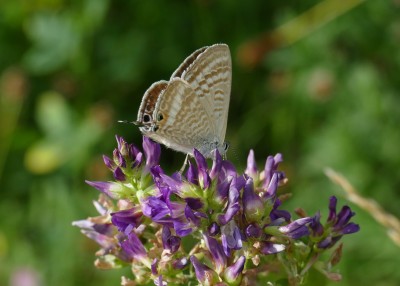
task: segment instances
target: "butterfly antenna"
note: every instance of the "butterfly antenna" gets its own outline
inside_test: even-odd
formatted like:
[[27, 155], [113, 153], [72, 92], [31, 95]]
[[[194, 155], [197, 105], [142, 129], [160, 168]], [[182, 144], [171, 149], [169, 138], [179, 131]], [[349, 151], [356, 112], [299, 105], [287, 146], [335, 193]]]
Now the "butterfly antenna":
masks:
[[118, 120], [118, 123], [135, 124], [133, 125], [141, 126], [142, 124], [141, 122], [135, 121], [120, 120]]

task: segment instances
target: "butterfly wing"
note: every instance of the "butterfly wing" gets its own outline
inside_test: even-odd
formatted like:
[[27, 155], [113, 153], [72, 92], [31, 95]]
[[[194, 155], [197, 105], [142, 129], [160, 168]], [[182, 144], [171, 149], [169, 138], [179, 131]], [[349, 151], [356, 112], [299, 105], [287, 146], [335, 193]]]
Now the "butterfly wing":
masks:
[[229, 47], [224, 44], [217, 44], [212, 46], [202, 48], [196, 51], [185, 60], [172, 75], [171, 79], [178, 77], [186, 81], [192, 88], [194, 92], [199, 99], [208, 115], [214, 127], [214, 134], [211, 134], [219, 139], [219, 146], [223, 143], [225, 136], [227, 124], [229, 104], [230, 99], [232, 70], [231, 63], [231, 57]]
[[[215, 148], [217, 138], [210, 138], [210, 134], [215, 134], [214, 125], [201, 100], [194, 92], [191, 86], [179, 77], [171, 80], [165, 90], [160, 93], [153, 113], [151, 127], [140, 127], [141, 131], [147, 136], [175, 150], [190, 154], [193, 154], [193, 148], [197, 149], [206, 156], [210, 156], [209, 152]], [[210, 146], [214, 144], [214, 147]]]
[[226, 131], [231, 85], [231, 58], [228, 46], [224, 44], [219, 44], [199, 49], [190, 55], [173, 74], [169, 82], [163, 81], [156, 82], [146, 91], [139, 109], [137, 122], [143, 134], [171, 148], [185, 153], [192, 154], [194, 148], [198, 149], [203, 155], [210, 157], [213, 149], [222, 147]]

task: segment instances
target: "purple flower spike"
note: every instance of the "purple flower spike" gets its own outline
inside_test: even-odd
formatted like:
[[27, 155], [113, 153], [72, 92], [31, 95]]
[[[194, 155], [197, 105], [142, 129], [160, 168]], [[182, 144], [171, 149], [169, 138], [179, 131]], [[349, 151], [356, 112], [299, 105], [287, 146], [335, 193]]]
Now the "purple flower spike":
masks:
[[144, 136], [143, 139], [143, 149], [145, 154], [146, 160], [146, 166], [149, 170], [153, 165], [158, 165], [161, 153], [161, 148], [159, 144], [154, 142], [149, 138]]
[[246, 184], [244, 187], [243, 198], [242, 196], [244, 211], [246, 218], [249, 222], [255, 222], [259, 220], [264, 214], [264, 205], [261, 199], [254, 191], [253, 178], [249, 177], [246, 182]]
[[129, 259], [135, 259], [142, 262], [146, 265], [147, 255], [146, 250], [141, 242], [134, 232], [131, 232], [128, 236], [128, 238], [122, 241], [120, 241], [120, 245], [122, 249]]
[[314, 220], [310, 217], [304, 217], [306, 218], [301, 218], [297, 220], [296, 220], [289, 224], [285, 226], [279, 227], [279, 230], [284, 234], [293, 239], [297, 239], [303, 236], [308, 235], [309, 235], [309, 230], [307, 226], [310, 223]]
[[231, 284], [231, 283], [235, 283], [235, 285], [240, 283], [241, 282], [236, 280], [241, 279], [241, 275], [244, 268], [244, 265], [246, 261], [246, 257], [244, 256], [240, 256], [234, 264], [230, 266], [224, 271], [224, 275], [225, 281]]
[[245, 175], [246, 174], [254, 179], [255, 178], [257, 177], [257, 167], [255, 159], [254, 151], [252, 150], [250, 150], [247, 160], [247, 167], [245, 171]]
[[86, 183], [91, 186], [95, 188], [109, 197], [113, 199], [117, 199], [119, 198], [118, 193], [119, 192], [122, 190], [120, 185], [116, 183], [112, 182], [111, 182], [89, 181], [85, 180]]
[[[118, 146], [110, 157], [103, 156], [104, 163], [114, 176], [113, 182], [86, 182], [101, 192], [95, 206], [100, 215], [72, 223], [85, 235], [99, 244], [101, 248], [96, 254], [95, 266], [102, 269], [118, 268], [122, 263], [130, 265], [134, 278], [122, 278], [121, 285], [152, 284], [159, 286], [196, 284], [222, 286], [235, 286], [252, 283], [256, 277], [265, 275], [270, 269], [263, 264], [272, 258], [277, 271], [281, 272], [305, 265], [296, 277], [302, 280], [313, 263], [330, 279], [339, 277], [329, 269], [339, 261], [343, 246], [336, 247], [329, 261], [319, 261], [321, 253], [337, 244], [343, 235], [359, 231], [361, 227], [351, 221], [355, 214], [348, 206], [338, 207], [336, 197], [331, 197], [329, 203], [329, 215], [326, 223], [321, 223], [320, 211], [312, 217], [306, 217], [305, 211], [300, 208], [295, 212], [302, 218], [292, 221], [290, 213], [283, 208], [277, 194], [278, 188], [288, 181], [283, 173], [277, 169], [283, 155], [268, 156], [264, 170], [257, 168], [254, 150], [249, 151], [245, 172], [238, 173], [232, 163], [223, 159], [218, 150], [214, 150], [212, 166], [208, 166], [206, 159], [197, 149], [193, 151], [195, 161], [191, 159], [186, 173], [178, 172], [164, 172], [159, 163], [161, 149], [159, 144], [144, 136], [140, 150], [116, 135]], [[277, 279], [290, 278], [294, 274], [287, 271], [288, 277], [274, 275], [268, 278], [275, 284]], [[280, 253], [277, 258], [262, 256]], [[199, 50], [193, 57], [197, 57], [203, 50]], [[164, 83], [156, 87], [164, 88]], [[178, 75], [183, 68], [178, 68]]]
[[214, 285], [219, 281], [218, 274], [210, 268], [200, 262], [199, 261], [193, 254], [190, 258], [190, 260], [195, 270], [195, 273], [197, 278], [202, 285]]
[[213, 259], [213, 262], [216, 268], [216, 273], [221, 273], [226, 266], [227, 262], [227, 257], [224, 252], [222, 245], [214, 238], [211, 237], [207, 235], [204, 235], [203, 237], [206, 245]]
[[137, 208], [133, 208], [125, 210], [124, 210], [112, 213], [111, 214], [111, 220], [112, 224], [116, 226], [120, 232], [125, 232], [126, 234], [130, 233], [132, 229], [137, 227], [139, 225], [141, 217], [142, 217], [142, 212]]

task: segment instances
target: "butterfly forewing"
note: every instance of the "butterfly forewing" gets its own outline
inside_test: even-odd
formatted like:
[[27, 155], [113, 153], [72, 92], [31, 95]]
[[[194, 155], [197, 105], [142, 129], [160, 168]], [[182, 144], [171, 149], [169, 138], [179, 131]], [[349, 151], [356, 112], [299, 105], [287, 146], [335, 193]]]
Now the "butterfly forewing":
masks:
[[204, 49], [199, 49], [194, 54], [198, 54], [191, 64], [189, 60], [194, 58], [189, 56], [184, 62], [188, 67], [185, 71], [181, 72], [181, 78], [187, 81], [192, 87], [194, 91], [203, 103], [203, 105], [209, 114], [215, 127], [216, 132], [215, 136], [219, 137], [221, 145], [225, 137], [231, 88], [231, 58], [228, 46], [224, 44], [217, 44]]
[[202, 48], [201, 48], [192, 53], [189, 57], [187, 57], [184, 61], [174, 72], [171, 77], [171, 79], [177, 77], [181, 78], [183, 73], [190, 67], [200, 54], [204, 52], [207, 48], [208, 47], [204, 47]]

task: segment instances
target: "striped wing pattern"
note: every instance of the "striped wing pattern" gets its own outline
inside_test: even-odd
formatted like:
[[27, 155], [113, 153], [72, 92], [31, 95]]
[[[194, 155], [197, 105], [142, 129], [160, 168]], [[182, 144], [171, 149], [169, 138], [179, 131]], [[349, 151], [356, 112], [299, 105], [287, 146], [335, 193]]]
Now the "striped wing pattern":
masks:
[[226, 129], [229, 104], [231, 81], [231, 59], [228, 45], [218, 44], [197, 50], [184, 61], [173, 74], [169, 82], [161, 81], [152, 85], [146, 92], [138, 113], [138, 122], [143, 126], [139, 129], [147, 136], [171, 148], [192, 155], [192, 149], [197, 148], [205, 157], [210, 157], [213, 149], [218, 148], [222, 151]]

